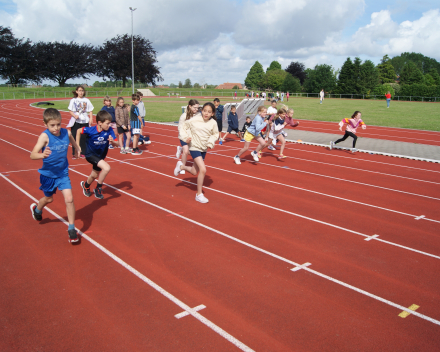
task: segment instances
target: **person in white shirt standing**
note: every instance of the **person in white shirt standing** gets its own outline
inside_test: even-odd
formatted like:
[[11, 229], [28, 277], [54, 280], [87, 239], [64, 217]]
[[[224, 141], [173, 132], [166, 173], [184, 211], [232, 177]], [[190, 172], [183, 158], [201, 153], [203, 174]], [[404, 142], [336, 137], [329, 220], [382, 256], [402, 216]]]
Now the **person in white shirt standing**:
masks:
[[322, 104], [324, 100], [325, 92], [324, 94], [324, 89], [322, 89], [319, 94], [320, 96], [320, 104]]
[[[93, 117], [93, 112], [92, 114], [94, 108], [89, 99], [85, 98], [86, 93], [83, 86], [77, 86], [75, 91], [72, 91], [74, 98], [72, 98], [69, 104], [68, 109], [71, 115], [71, 118], [67, 127], [71, 127], [71, 133], [73, 137], [81, 149], [81, 158], [85, 158], [84, 153], [86, 149], [86, 137], [80, 137], [80, 141], [76, 141], [77, 130], [84, 127], [90, 127], [92, 123]], [[72, 147], [72, 158], [76, 160], [75, 148]]]

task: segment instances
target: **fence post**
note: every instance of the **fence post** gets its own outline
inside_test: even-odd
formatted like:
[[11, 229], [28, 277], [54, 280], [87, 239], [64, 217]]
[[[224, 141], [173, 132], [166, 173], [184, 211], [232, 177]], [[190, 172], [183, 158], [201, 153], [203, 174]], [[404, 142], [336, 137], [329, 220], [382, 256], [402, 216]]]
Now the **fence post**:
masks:
[[27, 99], [25, 97], [25, 93], [23, 93], [24, 99]]
[[65, 92], [65, 98], [66, 96], [66, 90]]
[[35, 90], [34, 92], [34, 100], [35, 98]]
[[95, 91], [96, 96], [97, 98], [97, 91]]
[[423, 96], [422, 98], [422, 103], [423, 101]]
[[307, 99], [308, 97], [308, 92], [307, 94]]
[[363, 94], [363, 98], [364, 100], [364, 96]]
[[45, 91], [44, 93], [44, 99], [45, 97]]
[[410, 97], [410, 102], [411, 100], [411, 95]]
[[56, 91], [54, 91], [54, 96], [56, 99]]

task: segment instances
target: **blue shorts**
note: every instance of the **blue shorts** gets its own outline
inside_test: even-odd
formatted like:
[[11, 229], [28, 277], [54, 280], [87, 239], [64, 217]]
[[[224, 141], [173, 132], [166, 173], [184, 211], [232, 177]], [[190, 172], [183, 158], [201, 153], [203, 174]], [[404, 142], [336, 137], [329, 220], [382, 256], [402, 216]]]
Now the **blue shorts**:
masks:
[[182, 147], [188, 145], [187, 143], [181, 140], [179, 140]]
[[227, 132], [230, 133], [233, 131], [237, 132], [235, 133], [237, 134], [239, 133], [239, 129], [237, 128], [233, 128], [230, 126], [228, 126]]
[[53, 178], [47, 177], [41, 174], [40, 175], [40, 181], [41, 185], [39, 189], [43, 191], [44, 195], [47, 197], [52, 197], [52, 195], [56, 193], [57, 188], [61, 191], [65, 189], [71, 189], [71, 184], [69, 176], [65, 176], [58, 178]]
[[191, 151], [190, 149], [190, 153], [194, 161], [195, 159], [196, 158], [201, 156], [203, 159], [204, 161], [206, 154], [206, 152], [195, 151]]

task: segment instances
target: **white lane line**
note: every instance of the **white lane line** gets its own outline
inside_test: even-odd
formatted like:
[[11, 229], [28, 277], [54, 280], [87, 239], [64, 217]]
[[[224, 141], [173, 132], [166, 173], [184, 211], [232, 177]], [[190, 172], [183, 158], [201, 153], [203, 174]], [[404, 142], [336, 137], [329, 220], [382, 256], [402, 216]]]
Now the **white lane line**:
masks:
[[[186, 312], [191, 315], [202, 323], [239, 348], [244, 351], [249, 352], [253, 351], [253, 350], [203, 316], [194, 309], [184, 303], [167, 291], [131, 266], [84, 233], [78, 229], [77, 230], [83, 239], [84, 238], [125, 268], [144, 282], [177, 305]], [[38, 204], [38, 200], [13, 182], [1, 175], [1, 176], [12, 185]], [[68, 226], [68, 222], [48, 207], [44, 208], [66, 225]]]
[[312, 264], [308, 262], [306, 263], [305, 263], [301, 265], [297, 266], [295, 268], [289, 269], [294, 272], [295, 272], [305, 268], [311, 265]]
[[415, 218], [415, 220], [418, 220], [426, 218], [425, 217], [425, 215], [422, 215]]
[[370, 236], [364, 239], [365, 241], [369, 241], [378, 237], [380, 236], [376, 234], [371, 236]]
[[[213, 190], [212, 191], [232, 197], [240, 200], [245, 201], [252, 203], [274, 210], [281, 212], [285, 214], [289, 214], [295, 216], [321, 224], [334, 228], [347, 232], [352, 233], [364, 237], [371, 237], [367, 235], [360, 232], [356, 231], [326, 222], [282, 209], [262, 203], [238, 196], [222, 191], [206, 186], [202, 188]], [[417, 253], [428, 256], [433, 258], [440, 259], [440, 256], [421, 251], [410, 247], [405, 246], [392, 242], [381, 239], [374, 238], [375, 240], [404, 249]], [[198, 184], [189, 181], [183, 180], [179, 178], [150, 169], [133, 164], [125, 161], [121, 161], [121, 163], [142, 169], [150, 172], [186, 183], [194, 185]], [[31, 152], [3, 139], [0, 138], [0, 140], [4, 142], [12, 145], [29, 152]], [[88, 178], [88, 176], [77, 171], [72, 169], [69, 169], [72, 171], [82, 175]], [[109, 157], [106, 158], [119, 161], [120, 160]]]
[[[168, 213], [172, 213], [176, 216], [182, 219], [204, 228], [239, 243], [256, 250], [257, 251], [292, 265], [296, 267], [300, 267], [304, 270], [330, 281], [364, 295], [401, 310], [408, 311], [408, 308], [356, 287], [309, 268], [303, 264], [299, 264], [290, 260], [241, 240], [215, 229], [191, 219], [178, 214], [127, 192], [110, 185], [106, 184], [105, 185], [121, 193], [125, 194], [142, 202], [162, 210]], [[413, 315], [440, 326], [440, 321], [419, 313]], [[192, 311], [190, 307], [178, 301], [177, 305], [187, 311], [198, 319], [199, 313]], [[111, 252], [110, 252], [86, 235], [84, 233], [82, 236], [111, 256]], [[38, 200], [35, 198], [8, 179], [4, 178], [5, 179], [19, 189], [29, 197], [35, 201]], [[147, 278], [133, 269], [133, 273], [142, 279], [144, 278], [155, 285], [152, 281]], [[67, 225], [67, 222], [56, 214], [46, 207], [50, 212]], [[75, 172], [83, 176], [87, 178], [87, 175]], [[127, 263], [120, 261], [125, 264], [130, 268]], [[114, 259], [119, 262], [119, 261], [112, 257]]]
[[[189, 315], [191, 314], [187, 311], [185, 311], [181, 313], [175, 315], [175, 318], [180, 319]], [[203, 305], [200, 305], [191, 309], [195, 312], [197, 312], [207, 307]]]

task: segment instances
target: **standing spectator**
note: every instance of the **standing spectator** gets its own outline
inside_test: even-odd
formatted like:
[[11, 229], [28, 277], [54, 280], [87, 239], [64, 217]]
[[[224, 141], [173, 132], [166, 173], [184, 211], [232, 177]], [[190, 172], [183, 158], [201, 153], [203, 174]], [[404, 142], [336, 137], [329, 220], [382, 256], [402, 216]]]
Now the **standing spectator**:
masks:
[[282, 92], [281, 95], [281, 100], [283, 103], [284, 97], [284, 92]]
[[385, 95], [387, 103], [387, 108], [389, 108], [391, 99], [391, 95], [389, 91], [385, 94]]
[[234, 96], [234, 100], [238, 99], [237, 98], [237, 91], [235, 91]]
[[[217, 98], [214, 99], [215, 113], [215, 117], [217, 121], [218, 130], [219, 134], [218, 138], [220, 141], [220, 137], [222, 130], [222, 117], [224, 109], [224, 105], [220, 105], [220, 100]], [[204, 107], [206, 105], [205, 103]]]
[[289, 100], [289, 93], [288, 91], [286, 95], [287, 101], [288, 103]]
[[324, 100], [324, 94], [325, 96], [324, 89], [322, 89], [319, 94], [320, 98], [320, 104], [322, 104]]

